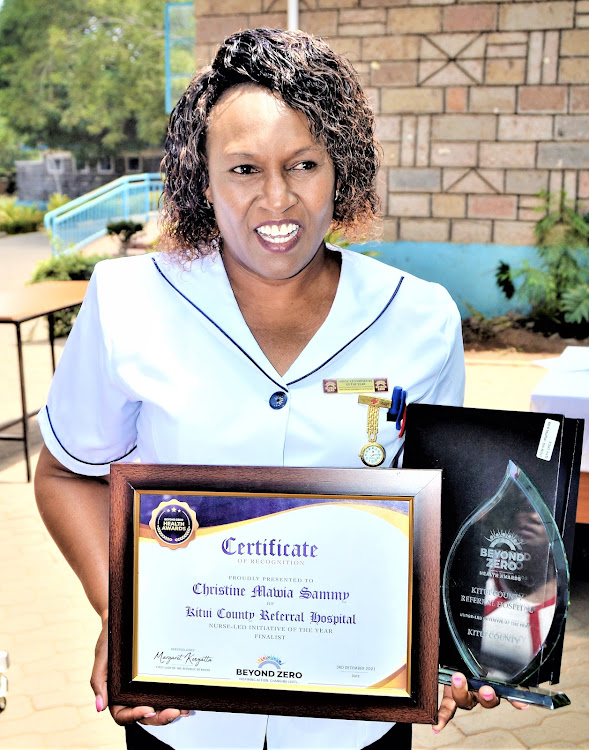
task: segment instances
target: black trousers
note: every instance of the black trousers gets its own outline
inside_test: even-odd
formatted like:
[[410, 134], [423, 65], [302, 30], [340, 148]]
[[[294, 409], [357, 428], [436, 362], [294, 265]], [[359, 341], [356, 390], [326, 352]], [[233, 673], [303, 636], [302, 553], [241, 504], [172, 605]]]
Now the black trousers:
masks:
[[[366, 746], [365, 750], [409, 750], [411, 747], [411, 724], [397, 724], [382, 737], [374, 743]], [[141, 725], [133, 724], [125, 728], [127, 744], [127, 750], [170, 750], [171, 746], [156, 738], [144, 729]], [[266, 743], [263, 748], [266, 750]]]

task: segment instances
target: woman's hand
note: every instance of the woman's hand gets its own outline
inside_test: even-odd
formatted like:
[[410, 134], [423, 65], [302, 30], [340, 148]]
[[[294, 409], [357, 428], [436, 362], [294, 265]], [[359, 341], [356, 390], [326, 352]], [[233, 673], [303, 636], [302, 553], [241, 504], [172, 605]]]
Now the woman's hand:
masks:
[[[478, 704], [485, 708], [495, 708], [500, 701], [491, 686], [483, 686], [477, 691], [469, 691], [465, 675], [456, 672], [452, 677], [451, 686], [445, 686], [443, 696], [438, 713], [438, 722], [432, 728], [435, 734], [439, 733], [454, 716], [458, 707], [469, 711]], [[514, 707], [525, 710], [529, 708], [529, 704], [515, 701], [510, 701]]]
[[[107, 674], [109, 541], [109, 477], [87, 477], [73, 473], [54, 458], [47, 448], [43, 447], [38, 461], [35, 479], [35, 488], [37, 503], [45, 524], [67, 560], [80, 579], [90, 602], [102, 620], [102, 629], [96, 645], [91, 685], [96, 698], [96, 708], [100, 713], [108, 706]], [[151, 707], [139, 707], [111, 706], [111, 713], [118, 724], [130, 724], [136, 721], [147, 724], [164, 725], [189, 712], [175, 709], [167, 709], [157, 712]], [[63, 517], [68, 517], [68, 524], [63, 523]]]
[[107, 660], [108, 638], [108, 614], [101, 615], [102, 623], [102, 628], [95, 649], [95, 658], [90, 683], [96, 699], [96, 710], [101, 713], [108, 704], [107, 681]]
[[[171, 708], [158, 711], [149, 706], [132, 707], [117, 705], [112, 705], [110, 710], [115, 722], [121, 725], [131, 724], [135, 722], [148, 725], [165, 725], [170, 723], [180, 716], [188, 716], [189, 712]], [[99, 713], [104, 710], [108, 704], [107, 679], [107, 662], [108, 618], [105, 614], [102, 619], [102, 628], [96, 645], [94, 665], [90, 682], [96, 698], [96, 709]]]

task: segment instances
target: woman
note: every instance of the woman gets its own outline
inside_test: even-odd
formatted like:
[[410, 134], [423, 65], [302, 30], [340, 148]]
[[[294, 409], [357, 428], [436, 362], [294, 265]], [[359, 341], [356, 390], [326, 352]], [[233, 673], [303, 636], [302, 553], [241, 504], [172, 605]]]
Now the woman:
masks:
[[[194, 78], [172, 115], [166, 145], [163, 226], [167, 252], [98, 264], [85, 301], [65, 350], [40, 422], [45, 442], [36, 477], [38, 504], [47, 526], [79, 577], [103, 624], [91, 683], [99, 712], [107, 705], [106, 665], [108, 472], [111, 461], [128, 460], [163, 463], [362, 467], [359, 451], [367, 440], [367, 410], [354, 396], [326, 393], [323, 381], [341, 378], [386, 378], [389, 391], [395, 384], [408, 391], [408, 400], [460, 405], [463, 391], [463, 365], [459, 315], [446, 291], [360, 255], [324, 244], [329, 229], [342, 229], [350, 240], [368, 235], [377, 205], [374, 184], [378, 163], [372, 115], [351, 65], [320, 41], [303, 33], [260, 29], [234, 34], [221, 46], [212, 65]], [[403, 746], [408, 728], [390, 724], [199, 712], [111, 706], [115, 721], [128, 727], [128, 747], [223, 748], [382, 748]], [[403, 448], [398, 428], [382, 414], [367, 443], [383, 446], [387, 467]], [[459, 675], [444, 699], [435, 732], [444, 726], [458, 706], [472, 707], [477, 701]], [[490, 708], [498, 702], [491, 690], [478, 701]]]

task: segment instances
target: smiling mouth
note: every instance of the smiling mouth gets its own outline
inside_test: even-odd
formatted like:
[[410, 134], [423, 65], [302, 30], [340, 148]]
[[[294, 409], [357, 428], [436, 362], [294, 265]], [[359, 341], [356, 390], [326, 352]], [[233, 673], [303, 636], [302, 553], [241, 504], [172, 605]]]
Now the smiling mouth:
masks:
[[263, 225], [255, 229], [256, 233], [265, 241], [277, 245], [287, 243], [295, 238], [300, 228], [299, 224], [289, 223], [277, 225]]

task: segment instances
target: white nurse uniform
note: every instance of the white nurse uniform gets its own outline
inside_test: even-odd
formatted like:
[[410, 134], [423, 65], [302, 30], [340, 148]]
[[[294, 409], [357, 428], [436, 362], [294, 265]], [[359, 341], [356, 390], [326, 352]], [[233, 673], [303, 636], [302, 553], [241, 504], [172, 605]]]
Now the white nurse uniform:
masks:
[[[464, 387], [464, 368], [459, 313], [446, 290], [352, 251], [342, 250], [341, 274], [335, 299], [326, 320], [287, 372], [280, 376], [261, 350], [239, 311], [220, 256], [205, 257], [184, 270], [159, 253], [98, 263], [85, 299], [56, 371], [46, 406], [38, 416], [45, 443], [55, 458], [73, 472], [93, 476], [107, 475], [110, 462], [140, 460], [147, 463], [172, 463], [285, 466], [363, 467], [358, 453], [367, 441], [367, 407], [358, 403], [358, 393], [325, 393], [323, 381], [337, 379], [387, 379], [389, 392], [397, 385], [408, 391], [407, 401], [461, 406]], [[269, 750], [329, 749], [350, 750], [364, 747], [380, 738], [391, 725], [386, 723], [199, 712], [165, 727], [145, 727], [172, 748], [260, 750], [266, 737]], [[378, 441], [386, 450], [385, 468], [402, 451], [402, 440], [394, 424], [380, 408]]]

